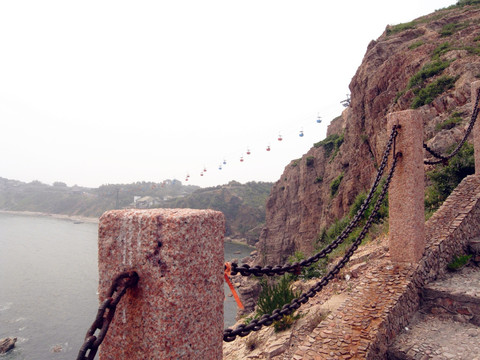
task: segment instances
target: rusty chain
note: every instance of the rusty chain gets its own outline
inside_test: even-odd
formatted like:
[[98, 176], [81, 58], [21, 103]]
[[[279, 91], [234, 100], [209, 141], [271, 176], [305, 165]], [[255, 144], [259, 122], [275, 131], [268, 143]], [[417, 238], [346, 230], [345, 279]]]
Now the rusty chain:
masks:
[[299, 297], [294, 299], [288, 304], [284, 305], [281, 309], [276, 309], [270, 314], [265, 314], [261, 317], [257, 319], [253, 319], [249, 324], [242, 324], [233, 329], [225, 329], [223, 337], [224, 342], [230, 342], [235, 340], [237, 336], [243, 337], [248, 335], [253, 331], [258, 331], [264, 326], [269, 326], [275, 321], [280, 320], [283, 316], [291, 314], [303, 304], [307, 302], [326, 286], [340, 271], [350, 259], [353, 254], [358, 248], [363, 240], [374, 220], [386, 195], [388, 188], [396, 167], [398, 159], [402, 156], [401, 152], [395, 154], [391, 169], [373, 210], [361, 232], [341, 260], [337, 263], [333, 269], [311, 288], [308, 292], [304, 293]]
[[478, 116], [479, 111], [479, 107], [478, 107], [480, 99], [480, 87], [477, 91], [477, 96], [474, 105], [470, 122], [468, 127], [462, 139], [455, 149], [448, 155], [444, 156], [436, 152], [424, 143], [423, 148], [432, 155], [439, 160], [424, 160], [424, 164], [431, 165], [442, 163], [447, 164], [449, 159], [450, 159], [457, 154], [466, 141], [472, 130]]
[[385, 167], [387, 166], [389, 154], [395, 139], [398, 133], [400, 126], [394, 125], [391, 132], [382, 160], [377, 172], [377, 175], [368, 195], [361, 207], [350, 223], [343, 231], [333, 242], [316, 254], [307, 259], [290, 264], [263, 267], [259, 266], [250, 267], [247, 263], [240, 266], [236, 263], [231, 263], [231, 275], [241, 274], [243, 276], [248, 276], [252, 275], [257, 276], [261, 276], [266, 275], [270, 276], [277, 275], [282, 275], [287, 272], [290, 273], [299, 273], [301, 268], [310, 266], [328, 255], [344, 241], [358, 224], [371, 201], [378, 185], [382, 177]]
[[[93, 360], [100, 345], [104, 339], [115, 313], [116, 307], [128, 288], [135, 286], [138, 282], [139, 276], [135, 271], [127, 271], [116, 276], [107, 294], [107, 298], [103, 301], [98, 310], [96, 318], [87, 332], [85, 340], [78, 353], [77, 360]], [[99, 331], [98, 335], [93, 335], [98, 329]]]

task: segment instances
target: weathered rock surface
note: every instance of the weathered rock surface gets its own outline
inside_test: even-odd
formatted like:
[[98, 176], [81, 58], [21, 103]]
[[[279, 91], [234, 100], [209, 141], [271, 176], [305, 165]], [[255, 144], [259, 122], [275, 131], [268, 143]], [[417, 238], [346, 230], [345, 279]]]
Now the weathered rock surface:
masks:
[[[369, 189], [376, 174], [376, 167], [380, 161], [387, 140], [386, 117], [388, 113], [410, 108], [415, 95], [408, 85], [411, 78], [425, 65], [437, 60], [450, 61], [449, 66], [425, 82], [430, 83], [444, 75], [456, 78], [454, 87], [436, 97], [431, 104], [422, 106], [421, 109], [425, 115], [425, 129], [424, 140], [433, 148], [441, 152], [460, 139], [471, 115], [470, 84], [480, 77], [480, 46], [478, 38], [480, 31], [480, 10], [478, 6], [442, 10], [415, 20], [411, 29], [395, 32], [395, 27], [388, 27], [378, 40], [370, 42], [363, 60], [350, 84], [351, 96], [350, 106], [343, 112], [341, 118], [333, 120], [327, 134], [343, 133], [344, 139], [337, 153], [328, 151], [322, 146], [312, 147], [302, 158], [289, 163], [278, 181], [274, 185], [266, 207], [266, 224], [262, 230], [257, 247], [259, 251], [258, 262], [264, 264], [284, 263], [294, 251], [299, 250], [307, 254], [313, 252], [315, 240], [322, 228], [329, 225], [337, 218], [343, 217], [359, 192]], [[460, 114], [462, 121], [451, 129], [440, 129], [441, 125], [456, 112]], [[344, 174], [336, 194], [331, 196], [330, 183], [342, 173]], [[446, 25], [456, 28], [450, 35], [441, 34]]]
[[9, 351], [14, 348], [17, 338], [15, 337], [10, 337], [6, 338], [0, 339], [0, 354], [3, 354]]

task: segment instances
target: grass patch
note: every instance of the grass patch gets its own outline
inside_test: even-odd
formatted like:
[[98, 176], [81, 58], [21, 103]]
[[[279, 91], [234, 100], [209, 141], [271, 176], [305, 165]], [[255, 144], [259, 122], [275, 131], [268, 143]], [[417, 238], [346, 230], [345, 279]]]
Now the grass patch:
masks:
[[[356, 197], [351, 206], [347, 215], [340, 219], [336, 219], [334, 223], [327, 228], [323, 228], [319, 234], [316, 242], [316, 246], [322, 248], [333, 242], [343, 231], [348, 225], [361, 207], [367, 196], [367, 192], [361, 192]], [[363, 226], [372, 213], [383, 186], [386, 181], [384, 177], [381, 181], [375, 192], [369, 205], [366, 209], [362, 218], [357, 228], [353, 230], [346, 240], [337, 248], [331, 254], [332, 258], [338, 256], [342, 256], [346, 250], [357, 237], [360, 233]], [[365, 237], [366, 242], [373, 234], [377, 236], [382, 233], [388, 231], [388, 194], [382, 202], [376, 217], [373, 220], [373, 224], [369, 234]]]
[[480, 46], [466, 46], [464, 49], [468, 51], [469, 54], [476, 55], [480, 55]]
[[452, 50], [453, 50], [450, 43], [448, 42], [444, 42], [435, 48], [432, 54], [432, 59], [437, 60], [441, 57], [440, 56]]
[[475, 5], [480, 4], [480, 0], [459, 0], [455, 6], [460, 7], [462, 7], [468, 5]]
[[411, 108], [416, 109], [426, 104], [429, 104], [439, 95], [455, 86], [456, 78], [451, 77], [447, 76], [443, 76], [421, 89], [416, 92], [416, 95], [412, 102]]
[[451, 129], [460, 123], [461, 123], [462, 119], [462, 113], [458, 112], [454, 112], [449, 119], [448, 119], [443, 122], [436, 125], [435, 129], [438, 131], [443, 130], [447, 130]]
[[443, 26], [439, 33], [442, 37], [445, 37], [453, 35], [456, 32], [469, 26], [469, 24], [467, 23], [450, 23]]
[[450, 61], [444, 61], [438, 60], [427, 64], [422, 67], [422, 69], [412, 76], [409, 81], [408, 88], [409, 89], [416, 87], [422, 87], [426, 80], [440, 73], [450, 65]]
[[[290, 274], [290, 275], [294, 281], [300, 278], [301, 279], [306, 280], [314, 278], [318, 278], [326, 274], [326, 268], [327, 262], [325, 257], [318, 262], [314, 263], [307, 267], [302, 267], [300, 275]], [[304, 254], [300, 251], [296, 251], [294, 255], [289, 257], [288, 261], [291, 265], [296, 262], [300, 262], [306, 258]]]
[[[465, 143], [456, 156], [452, 158], [446, 166], [438, 164], [435, 169], [426, 173], [427, 176], [431, 182], [431, 185], [426, 189], [425, 200], [425, 208], [426, 214], [431, 216], [440, 206], [461, 181], [464, 178], [468, 175], [474, 174], [475, 170], [474, 152], [473, 145]], [[450, 153], [456, 145], [453, 145], [450, 150]]]
[[410, 21], [412, 22], [404, 23], [403, 23], [387, 27], [386, 31], [386, 35], [389, 36], [397, 33], [402, 32], [409, 29], [413, 29], [415, 28], [417, 24], [415, 21]]
[[314, 144], [314, 148], [323, 147], [325, 151], [325, 155], [327, 158], [330, 157], [330, 162], [336, 156], [338, 152], [341, 145], [343, 144], [344, 140], [344, 135], [343, 133], [341, 134], [333, 134], [329, 136], [323, 140]]
[[424, 45], [424, 41], [422, 40], [418, 40], [420, 41], [417, 41], [411, 44], [408, 48], [408, 49], [413, 50], [423, 45]]
[[448, 269], [454, 271], [459, 269], [466, 265], [470, 260], [472, 256], [473, 255], [462, 255], [460, 256], [455, 256], [452, 261], [447, 266]]
[[330, 183], [330, 188], [332, 198], [334, 196], [335, 196], [338, 191], [340, 184], [344, 176], [344, 172], [341, 173], [341, 174]]
[[[257, 306], [257, 316], [259, 317], [265, 314], [271, 314], [274, 310], [282, 307], [301, 295], [300, 291], [294, 292], [291, 287], [292, 279], [288, 274], [282, 276], [278, 282], [270, 283], [263, 278], [260, 282], [262, 289], [259, 295]], [[284, 315], [281, 319], [272, 323], [276, 332], [284, 330], [290, 327], [299, 317], [292, 312], [290, 315]]]

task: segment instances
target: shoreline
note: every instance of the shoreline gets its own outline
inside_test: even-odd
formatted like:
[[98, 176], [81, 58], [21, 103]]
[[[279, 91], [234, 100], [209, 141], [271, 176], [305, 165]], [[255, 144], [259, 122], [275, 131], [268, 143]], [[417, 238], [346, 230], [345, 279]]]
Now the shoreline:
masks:
[[251, 250], [256, 250], [256, 247], [248, 244], [246, 240], [243, 240], [233, 239], [229, 237], [224, 237], [224, 243], [228, 243], [232, 244], [241, 245], [251, 248], [253, 249]]
[[0, 210], [0, 213], [7, 214], [26, 216], [47, 217], [63, 220], [67, 220], [75, 222], [88, 223], [94, 223], [99, 224], [99, 218], [93, 217], [78, 216], [74, 215], [58, 214], [54, 214], [41, 212], [27, 211], [18, 211], [4, 210]]

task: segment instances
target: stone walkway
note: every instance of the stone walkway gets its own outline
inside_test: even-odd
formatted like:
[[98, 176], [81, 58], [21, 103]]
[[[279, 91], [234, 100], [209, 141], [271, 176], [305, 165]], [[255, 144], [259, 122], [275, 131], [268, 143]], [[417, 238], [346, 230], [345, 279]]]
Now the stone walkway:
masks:
[[[405, 353], [415, 348], [415, 357], [405, 358], [398, 357], [393, 359], [447, 359], [452, 355], [456, 358], [474, 359], [480, 352], [475, 324], [465, 323], [476, 319], [480, 314], [473, 303], [458, 308], [457, 317], [440, 316], [456, 310], [449, 306], [454, 306], [465, 296], [475, 297], [479, 288], [480, 279], [467, 273], [476, 270], [466, 269], [458, 274], [459, 278], [451, 280], [445, 279], [438, 282], [432, 282], [447, 272], [447, 265], [455, 255], [462, 254], [468, 247], [468, 240], [480, 236], [480, 177], [468, 176], [456, 189], [426, 224], [427, 247], [421, 261], [415, 265], [396, 265], [391, 262], [387, 251], [368, 258], [362, 263], [350, 263], [347, 269], [339, 274], [339, 278], [349, 276], [349, 281], [339, 281], [347, 285], [347, 298], [340, 306], [316, 326], [310, 329], [297, 327], [288, 335], [258, 332], [258, 337], [269, 340], [266, 347], [259, 343], [255, 351], [246, 351], [247, 346], [242, 340], [224, 348], [224, 358], [230, 360], [253, 359], [299, 360], [358, 359], [385, 360], [389, 345], [395, 340], [402, 342], [402, 330], [412, 327], [418, 332], [431, 326], [438, 335], [433, 340], [444, 339], [444, 343], [437, 346], [430, 345], [426, 337], [418, 335], [409, 340], [405, 337], [403, 344], [411, 345]], [[428, 288], [430, 297], [444, 281], [446, 287], [452, 287], [458, 291], [446, 297], [440, 297], [428, 311], [436, 312], [437, 318], [415, 328], [415, 323], [408, 324], [420, 306], [420, 289]], [[307, 310], [332, 289], [328, 286], [305, 306]], [[459, 341], [456, 336], [461, 333], [455, 326], [466, 325], [466, 337]], [[455, 347], [445, 342], [450, 338], [455, 339]], [[461, 293], [459, 289], [468, 283], [468, 290]], [[427, 345], [412, 344], [417, 338]], [[271, 348], [274, 342], [278, 345], [275, 349]]]
[[[415, 297], [409, 299], [405, 290], [412, 285], [410, 280], [412, 269], [405, 267], [394, 266], [387, 260], [379, 262], [373, 269], [362, 274], [360, 281], [345, 302], [336, 312], [331, 314], [312, 333], [315, 342], [305, 341], [298, 347], [292, 358], [297, 360], [306, 359], [332, 360], [337, 359], [366, 359], [369, 353], [376, 352], [373, 346], [387, 329], [390, 321], [402, 321], [395, 311], [395, 305], [401, 302], [413, 309], [416, 305]], [[403, 321], [407, 321], [405, 317]]]
[[414, 317], [412, 321], [397, 338], [389, 351], [390, 360], [404, 360], [451, 359], [480, 360], [480, 268], [474, 265], [465, 268], [459, 272], [448, 274], [444, 278], [434, 282], [425, 287], [423, 292], [421, 309]]

